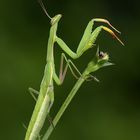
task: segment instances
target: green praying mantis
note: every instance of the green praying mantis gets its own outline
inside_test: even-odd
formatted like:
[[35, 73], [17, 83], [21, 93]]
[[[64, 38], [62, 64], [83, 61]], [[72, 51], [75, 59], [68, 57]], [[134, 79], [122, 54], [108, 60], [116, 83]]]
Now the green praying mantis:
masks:
[[[54, 58], [54, 44], [57, 43], [62, 49], [62, 50], [72, 58], [75, 59], [79, 58], [83, 53], [93, 47], [94, 44], [98, 36], [102, 30], [104, 30], [109, 33], [115, 38], [123, 45], [125, 45], [123, 43], [110, 28], [101, 25], [94, 30], [93, 31], [93, 26], [95, 22], [99, 22], [107, 24], [114, 30], [120, 33], [117, 29], [116, 29], [105, 19], [99, 18], [95, 18], [90, 21], [89, 22], [85, 30], [81, 40], [78, 46], [76, 53], [71, 50], [61, 38], [57, 36], [57, 33], [58, 23], [63, 15], [59, 14], [51, 18], [47, 12], [44, 5], [41, 0], [39, 0], [39, 2], [46, 15], [50, 18], [51, 22], [50, 21], [51, 25], [50, 32], [48, 42], [47, 50], [46, 67], [45, 65], [44, 75], [40, 86], [39, 95], [28, 127], [26, 133], [25, 140], [36, 140], [42, 128], [46, 118], [49, 113], [54, 101], [54, 94], [53, 81], [54, 81], [59, 85], [63, 84], [68, 67], [74, 75], [73, 69], [72, 71], [72, 66], [80, 73], [76, 67], [74, 65], [70, 59], [67, 59], [64, 53], [62, 53], [61, 58], [60, 68], [60, 72], [59, 76], [56, 74]], [[66, 64], [63, 70], [63, 61], [66, 60]], [[36, 92], [38, 91], [32, 90], [32, 92]]]

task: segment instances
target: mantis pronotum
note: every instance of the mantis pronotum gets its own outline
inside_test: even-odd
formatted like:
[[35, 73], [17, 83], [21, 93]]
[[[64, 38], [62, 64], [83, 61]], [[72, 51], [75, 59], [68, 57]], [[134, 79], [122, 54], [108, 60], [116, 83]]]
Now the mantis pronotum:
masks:
[[[51, 18], [48, 14], [41, 0], [39, 2], [44, 11], [51, 21], [50, 35], [49, 36], [47, 50], [46, 66], [45, 67], [43, 79], [40, 86], [39, 95], [33, 112], [28, 128], [26, 133], [25, 140], [34, 140], [38, 137], [45, 120], [46, 117], [49, 113], [54, 101], [54, 97], [53, 80], [59, 85], [63, 83], [66, 73], [68, 66], [72, 72], [73, 73], [72, 69], [70, 64], [75, 67], [71, 61], [66, 59], [66, 58], [63, 52], [61, 58], [60, 72], [60, 74], [58, 77], [55, 71], [54, 59], [53, 52], [54, 48], [54, 44], [56, 43], [61, 47], [64, 52], [68, 54], [71, 58], [76, 59], [80, 57], [84, 52], [93, 47], [93, 45], [95, 42], [99, 34], [102, 30], [104, 30], [111, 34], [114, 37], [123, 45], [121, 41], [115, 34], [112, 30], [105, 26], [100, 26], [96, 28], [96, 29], [92, 31], [94, 23], [99, 22], [108, 24], [111, 28], [118, 32], [106, 19], [97, 18], [90, 20], [85, 30], [82, 38], [77, 49], [76, 53], [71, 50], [62, 39], [57, 36], [57, 31], [58, 23], [62, 16], [63, 15], [59, 14]], [[62, 73], [63, 67], [63, 59], [65, 59], [67, 63], [65, 67], [63, 72]]]

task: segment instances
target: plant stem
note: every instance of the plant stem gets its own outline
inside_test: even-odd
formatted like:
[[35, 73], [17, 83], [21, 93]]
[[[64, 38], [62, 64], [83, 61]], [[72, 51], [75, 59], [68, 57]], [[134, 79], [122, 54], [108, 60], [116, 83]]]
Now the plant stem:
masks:
[[[54, 128], [56, 126], [59, 120], [70, 103], [73, 98], [77, 92], [78, 90], [86, 79], [87, 72], [85, 71], [82, 75], [78, 80], [74, 86], [64, 102], [61, 107], [54, 119], [53, 122]], [[48, 140], [48, 138], [49, 138], [51, 134], [54, 129], [52, 125], [50, 125], [42, 140]]]
[[72, 100], [74, 96], [75, 96], [79, 88], [80, 88], [84, 81], [85, 81], [90, 77], [90, 73], [94, 72], [103, 67], [112, 65], [112, 63], [108, 62], [109, 58], [109, 56], [105, 53], [103, 53], [101, 57], [99, 54], [99, 50], [98, 48], [96, 55], [88, 64], [80, 78], [79, 78], [72, 89], [64, 102], [56, 115], [53, 121], [53, 125], [55, 126], [50, 125], [43, 138], [41, 139], [44, 140], [48, 140], [48, 138], [49, 138], [51, 134], [54, 129], [54, 128], [57, 124], [64, 112]]

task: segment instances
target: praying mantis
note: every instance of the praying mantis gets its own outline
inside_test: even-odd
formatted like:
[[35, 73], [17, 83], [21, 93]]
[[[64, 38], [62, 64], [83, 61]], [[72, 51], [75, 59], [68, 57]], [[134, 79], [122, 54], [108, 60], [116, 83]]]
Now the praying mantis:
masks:
[[[74, 65], [70, 59], [67, 59], [64, 53], [62, 53], [61, 58], [60, 68], [60, 72], [59, 76], [57, 76], [55, 68], [54, 55], [54, 44], [57, 43], [65, 53], [69, 55], [71, 58], [76, 59], [80, 57], [83, 53], [93, 47], [94, 44], [98, 36], [102, 30], [103, 30], [109, 33], [115, 38], [123, 45], [125, 45], [123, 43], [110, 28], [101, 25], [94, 30], [93, 31], [93, 26], [95, 22], [99, 22], [107, 24], [114, 30], [119, 33], [121, 33], [116, 29], [105, 19], [99, 18], [95, 18], [89, 21], [89, 22], [85, 30], [76, 52], [73, 52], [60, 37], [57, 36], [57, 32], [58, 24], [62, 16], [63, 15], [59, 14], [53, 17], [50, 17], [46, 10], [44, 5], [42, 1], [40, 0], [39, 1], [39, 2], [46, 15], [50, 18], [51, 22], [50, 21], [51, 25], [50, 32], [48, 42], [47, 50], [46, 67], [45, 65], [44, 75], [40, 86], [39, 95], [28, 127], [26, 133], [25, 140], [36, 140], [42, 128], [46, 118], [49, 113], [54, 101], [54, 92], [53, 81], [55, 81], [57, 85], [61, 85], [63, 83], [68, 67], [74, 75], [73, 69], [72, 71], [72, 66], [80, 73], [76, 67]], [[63, 61], [66, 60], [66, 65], [63, 71]], [[33, 90], [31, 91], [35, 92], [37, 91]]]

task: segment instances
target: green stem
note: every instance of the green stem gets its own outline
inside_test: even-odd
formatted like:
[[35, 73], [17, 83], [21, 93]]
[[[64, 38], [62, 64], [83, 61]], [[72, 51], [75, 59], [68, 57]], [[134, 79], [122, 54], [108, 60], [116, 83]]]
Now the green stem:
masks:
[[[77, 92], [78, 90], [86, 79], [87, 75], [86, 77], [87, 74], [87, 71], [86, 70], [78, 80], [74, 86], [66, 99], [62, 105], [60, 109], [54, 119], [53, 122], [54, 128], [56, 126], [59, 120], [70, 103], [73, 98]], [[51, 134], [54, 129], [52, 125], [50, 125], [42, 140], [48, 140], [48, 138], [49, 138]]]
[[90, 73], [94, 72], [103, 67], [112, 65], [112, 64], [108, 62], [109, 58], [109, 57], [106, 53], [102, 53], [102, 56], [99, 56], [99, 51], [97, 50], [96, 56], [89, 62], [85, 70], [74, 86], [66, 99], [59, 110], [53, 121], [54, 128], [51, 124], [42, 139], [43, 140], [48, 140], [48, 138], [49, 138], [51, 134], [61, 117], [68, 106], [77, 92], [78, 90], [81, 86], [85, 80], [87, 80], [90, 74]]

